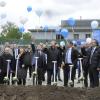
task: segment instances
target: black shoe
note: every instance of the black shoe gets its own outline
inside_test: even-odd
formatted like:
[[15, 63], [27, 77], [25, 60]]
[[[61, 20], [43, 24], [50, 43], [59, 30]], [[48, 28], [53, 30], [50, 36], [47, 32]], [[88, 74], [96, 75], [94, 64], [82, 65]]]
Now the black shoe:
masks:
[[62, 82], [61, 78], [60, 80], [59, 78], [58, 80]]

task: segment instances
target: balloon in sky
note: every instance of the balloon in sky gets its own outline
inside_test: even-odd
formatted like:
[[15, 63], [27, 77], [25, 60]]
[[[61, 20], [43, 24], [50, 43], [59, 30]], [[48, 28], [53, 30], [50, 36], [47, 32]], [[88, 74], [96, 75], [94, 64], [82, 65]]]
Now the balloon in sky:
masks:
[[2, 13], [0, 16], [2, 20], [3, 19], [6, 18], [7, 14], [6, 16], [6, 13]]
[[38, 17], [42, 17], [41, 16], [43, 12], [41, 9], [39, 9], [35, 11], [35, 12]]
[[97, 40], [99, 43], [100, 45], [100, 30], [94, 30], [92, 34], [92, 38]]
[[97, 29], [99, 25], [98, 21], [92, 21], [91, 24], [91, 28], [93, 29]]
[[28, 21], [28, 18], [24, 17], [20, 17], [20, 19], [19, 19], [21, 24], [25, 25], [24, 24]]
[[44, 28], [44, 31], [47, 32], [48, 31], [48, 27], [47, 24]]
[[69, 18], [67, 21], [68, 25], [72, 27], [75, 26], [75, 19], [73, 18]]
[[61, 34], [65, 39], [67, 37], [69, 32], [68, 31], [67, 29], [61, 29], [60, 35]]
[[1, 7], [5, 7], [6, 6], [6, 2], [5, 1], [1, 1], [0, 4]]
[[32, 11], [32, 7], [30, 6], [28, 6], [27, 9], [28, 12], [31, 12]]
[[19, 27], [19, 32], [23, 33], [25, 30], [26, 29], [22, 26]]

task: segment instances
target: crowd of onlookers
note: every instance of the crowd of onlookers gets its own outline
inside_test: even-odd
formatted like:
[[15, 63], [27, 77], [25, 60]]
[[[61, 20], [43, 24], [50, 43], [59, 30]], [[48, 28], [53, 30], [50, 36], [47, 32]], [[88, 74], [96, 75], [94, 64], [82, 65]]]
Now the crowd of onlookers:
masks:
[[[85, 43], [77, 48], [77, 45], [73, 43], [73, 42], [69, 40], [64, 44], [65, 43], [61, 44], [55, 42], [57, 41], [51, 41], [50, 44], [44, 43], [39, 43], [38, 45], [33, 42], [30, 44], [26, 46], [18, 46], [17, 44], [13, 44], [5, 43], [5, 45], [1, 46], [0, 51], [0, 84], [4, 84], [5, 82], [4, 80], [8, 72], [8, 78], [10, 77], [10, 73], [12, 73], [12, 77], [15, 77], [16, 75], [16, 66], [17, 68], [17, 73], [18, 85], [24, 84], [22, 85], [26, 85], [27, 70], [29, 70], [29, 76], [30, 78], [33, 77], [33, 72], [37, 71], [37, 84], [41, 86], [43, 81], [47, 81], [47, 85], [51, 85], [51, 82], [64, 80], [64, 84], [63, 85], [67, 87], [69, 86], [74, 87], [74, 81], [76, 77], [76, 70], [78, 70], [78, 82], [83, 81], [85, 87], [98, 87], [99, 85], [99, 80], [100, 62], [100, 48], [98, 43], [99, 42], [92, 38], [90, 43]], [[61, 79], [60, 72], [61, 67], [63, 70], [63, 75], [64, 79]], [[55, 64], [55, 74], [54, 71], [54, 62], [52, 61], [56, 61]], [[47, 73], [47, 80], [45, 77], [45, 73]], [[39, 58], [36, 61], [36, 56], [37, 57]], [[10, 60], [10, 63], [8, 63], [8, 60]], [[12, 84], [14, 84], [13, 81], [12, 79]], [[89, 81], [90, 84], [88, 84], [88, 79]], [[8, 66], [10, 66], [9, 68], [8, 70]], [[36, 62], [37, 61], [37, 64], [36, 66]], [[80, 51], [79, 49], [80, 47]], [[18, 64], [17, 62], [18, 60]]]

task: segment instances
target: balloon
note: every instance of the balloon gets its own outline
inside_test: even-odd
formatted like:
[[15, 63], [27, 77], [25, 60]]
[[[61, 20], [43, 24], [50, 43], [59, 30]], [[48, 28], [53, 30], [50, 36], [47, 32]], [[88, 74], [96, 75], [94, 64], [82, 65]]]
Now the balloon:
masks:
[[48, 28], [47, 24], [44, 28], [45, 33], [47, 30], [48, 32]]
[[68, 25], [73, 26], [75, 25], [75, 19], [71, 18], [70, 17], [67, 21]]
[[28, 20], [26, 17], [20, 17], [20, 23], [24, 25]]
[[1, 7], [5, 7], [6, 3], [7, 2], [1, 1], [0, 4]]
[[81, 45], [81, 41], [79, 40], [77, 40], [77, 45]]
[[65, 46], [65, 42], [63, 41], [61, 41], [60, 44], [60, 46], [64, 47]]
[[0, 16], [2, 20], [3, 19], [6, 18], [7, 14], [6, 16], [6, 13], [2, 13]]
[[38, 10], [35, 11], [35, 12], [39, 18], [42, 14], [44, 12], [40, 9]]
[[85, 41], [81, 41], [81, 45], [84, 45], [85, 43]]
[[32, 7], [30, 6], [28, 6], [27, 9], [28, 12], [31, 12], [32, 11]]
[[26, 29], [22, 26], [20, 27], [19, 28], [19, 32], [23, 33], [25, 30]]
[[91, 24], [91, 28], [94, 29], [98, 28], [99, 24], [98, 21], [92, 21]]
[[100, 30], [94, 30], [92, 34], [92, 38], [97, 40], [99, 43], [100, 45]]
[[74, 39], [73, 42], [72, 40], [73, 44], [77, 44], [77, 43]]
[[61, 29], [60, 35], [61, 34], [65, 39], [68, 35], [68, 30], [66, 29]]
[[91, 38], [86, 38], [86, 43], [90, 44], [92, 40]]

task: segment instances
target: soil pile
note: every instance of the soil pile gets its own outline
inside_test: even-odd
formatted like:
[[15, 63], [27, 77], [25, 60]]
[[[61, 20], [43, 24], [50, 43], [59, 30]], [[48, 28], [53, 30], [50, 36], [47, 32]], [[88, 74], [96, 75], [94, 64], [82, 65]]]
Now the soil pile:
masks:
[[89, 89], [75, 88], [67, 88], [63, 87], [51, 86], [11, 86], [1, 85], [0, 88], [0, 100], [100, 100], [100, 88]]

